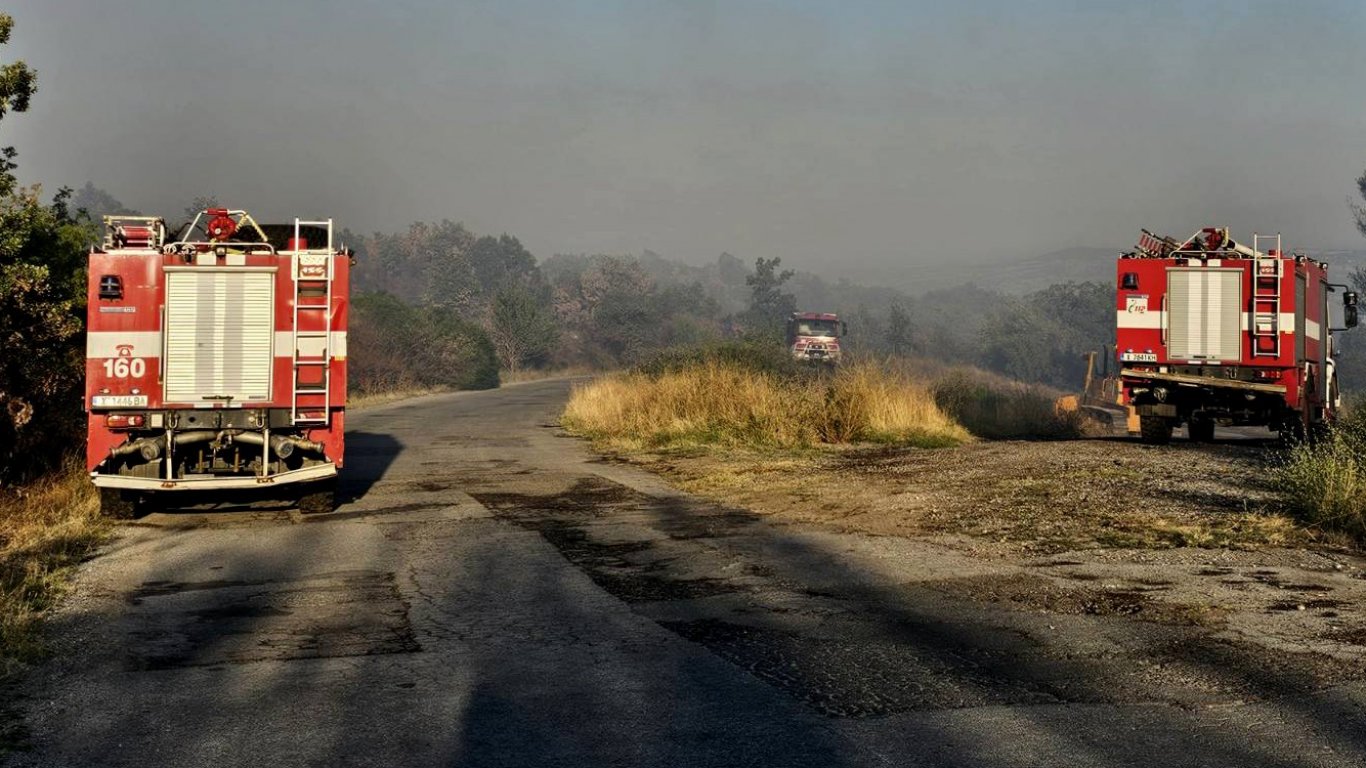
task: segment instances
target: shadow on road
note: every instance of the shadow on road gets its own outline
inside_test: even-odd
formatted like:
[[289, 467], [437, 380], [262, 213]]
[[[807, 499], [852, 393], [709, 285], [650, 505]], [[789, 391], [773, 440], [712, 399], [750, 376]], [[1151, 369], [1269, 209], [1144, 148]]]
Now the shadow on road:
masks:
[[[1316, 695], [1330, 681], [1361, 678], [1360, 665], [1266, 651], [1219, 638], [1205, 627], [1163, 625], [1120, 616], [1039, 617], [1033, 610], [966, 600], [931, 583], [897, 584], [851, 553], [851, 538], [815, 529], [775, 525], [749, 511], [643, 492], [595, 474], [644, 473], [589, 463], [579, 443], [525, 435], [547, 422], [564, 385], [524, 385], [505, 404], [495, 392], [452, 401], [465, 410], [391, 412], [412, 424], [402, 439], [378, 432], [352, 432], [341, 492], [346, 499], [405, 502], [405, 481], [438, 479], [481, 500], [495, 517], [347, 517], [312, 525], [278, 524], [251, 531], [148, 531], [120, 563], [122, 584], [93, 609], [65, 613], [49, 629], [79, 649], [37, 722], [51, 764], [151, 765], [776, 766], [916, 765], [953, 766], [1227, 766], [1361, 764], [1366, 758], [1360, 708], [1345, 695]], [[440, 456], [432, 445], [449, 433], [451, 442]]]

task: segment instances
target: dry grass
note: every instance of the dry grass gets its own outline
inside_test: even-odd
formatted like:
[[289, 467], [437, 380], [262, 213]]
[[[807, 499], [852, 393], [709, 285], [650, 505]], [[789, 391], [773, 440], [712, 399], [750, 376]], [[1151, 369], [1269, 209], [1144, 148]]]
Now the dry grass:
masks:
[[108, 526], [99, 515], [96, 491], [79, 464], [71, 463], [61, 472], [21, 488], [0, 491], [0, 679], [11, 672], [16, 664], [36, 657], [42, 650], [35, 631], [37, 622], [56, 602], [66, 589], [71, 569], [92, 553], [106, 535]]
[[903, 375], [870, 365], [847, 366], [829, 377], [793, 378], [713, 360], [651, 374], [637, 372], [613, 375], [575, 387], [562, 419], [567, 429], [620, 449], [689, 445], [747, 446], [774, 449], [800, 449], [822, 444], [874, 442], [933, 447], [956, 445], [969, 439], [967, 432], [937, 406], [928, 387]]
[[602, 371], [586, 366], [569, 366], [557, 368], [537, 369], [525, 368], [514, 371], [508, 370], [502, 370], [499, 375], [501, 384], [513, 384], [552, 379], [581, 377], [600, 374]]
[[355, 411], [374, 407], [412, 398], [452, 391], [449, 387], [396, 386], [390, 388], [367, 392], [357, 395], [348, 394], [347, 401], [347, 409]]

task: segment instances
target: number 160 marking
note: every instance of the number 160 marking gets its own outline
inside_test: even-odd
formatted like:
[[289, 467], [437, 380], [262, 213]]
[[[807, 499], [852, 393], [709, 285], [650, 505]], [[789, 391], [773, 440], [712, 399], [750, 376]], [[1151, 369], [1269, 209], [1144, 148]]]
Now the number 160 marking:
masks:
[[119, 358], [115, 359], [106, 359], [103, 364], [106, 377], [113, 378], [139, 378], [145, 375], [146, 369], [145, 360], [138, 358]]

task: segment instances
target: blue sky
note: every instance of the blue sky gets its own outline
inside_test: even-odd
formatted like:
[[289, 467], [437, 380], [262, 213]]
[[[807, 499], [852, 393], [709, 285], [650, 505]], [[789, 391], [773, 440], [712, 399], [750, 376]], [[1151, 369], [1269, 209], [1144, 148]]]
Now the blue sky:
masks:
[[746, 258], [777, 256], [804, 268], [911, 282], [918, 263], [1031, 255], [1069, 246], [1124, 247], [1142, 227], [1182, 233], [1208, 223], [1283, 233], [1308, 248], [1363, 248], [1345, 206], [1366, 154], [1366, 3], [1047, 3], [739, 2], [260, 2], [18, 0], [9, 5], [18, 26], [3, 59], [23, 58], [39, 72], [40, 89], [30, 113], [5, 118], [1, 141], [18, 146], [24, 180], [78, 186], [89, 180], [145, 211], [176, 215], [188, 197], [207, 193], [270, 217], [330, 215], [358, 230], [397, 229], [416, 219], [461, 219], [477, 231], [516, 233], [539, 257], [558, 252], [656, 252], [697, 262], [726, 250]]

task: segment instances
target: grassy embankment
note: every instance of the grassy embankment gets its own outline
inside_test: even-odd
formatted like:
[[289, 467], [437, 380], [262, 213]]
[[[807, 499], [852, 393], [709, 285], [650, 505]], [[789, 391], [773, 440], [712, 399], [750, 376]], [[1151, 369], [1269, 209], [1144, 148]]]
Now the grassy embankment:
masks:
[[1076, 436], [1084, 427], [1079, 414], [1057, 415], [1052, 406], [1057, 393], [1037, 386], [1020, 384], [982, 371], [923, 362], [858, 362], [827, 373], [798, 368], [784, 359], [743, 346], [727, 345], [668, 354], [629, 372], [604, 377], [575, 388], [563, 417], [564, 426], [608, 449], [626, 451], [673, 449], [704, 446], [762, 451], [785, 451], [864, 444], [933, 448], [959, 445], [977, 438], [1055, 438]]
[[96, 492], [80, 465], [72, 463], [62, 471], [18, 489], [0, 490], [0, 681], [20, 664], [37, 658], [43, 650], [36, 631], [38, 619], [57, 602], [68, 587], [70, 572], [79, 563], [93, 553], [109, 532], [108, 524], [99, 516]]
[[824, 445], [844, 445], [860, 442], [938, 447], [960, 444], [970, 438], [968, 432], [936, 405], [932, 391], [923, 383], [868, 365], [850, 366], [827, 377], [787, 375], [744, 367], [724, 360], [711, 359], [658, 371], [640, 370], [606, 377], [575, 388], [562, 419], [567, 428], [612, 449], [628, 450], [710, 446], [764, 450], [802, 450]]

